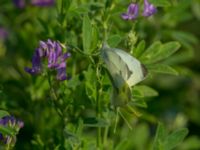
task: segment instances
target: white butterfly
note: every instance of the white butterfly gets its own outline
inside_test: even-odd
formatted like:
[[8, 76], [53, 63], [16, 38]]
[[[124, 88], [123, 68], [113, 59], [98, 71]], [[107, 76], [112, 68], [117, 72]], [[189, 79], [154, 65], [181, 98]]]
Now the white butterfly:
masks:
[[146, 77], [147, 73], [147, 71], [144, 66], [140, 63], [141, 62], [126, 52], [122, 50], [114, 48], [109, 48], [108, 46], [104, 45], [101, 52], [102, 56], [103, 59], [106, 65], [106, 67], [110, 75], [110, 78], [114, 87], [113, 96], [112, 100], [115, 106], [116, 105], [122, 105], [131, 99], [131, 94], [130, 87], [131, 87], [142, 81]]

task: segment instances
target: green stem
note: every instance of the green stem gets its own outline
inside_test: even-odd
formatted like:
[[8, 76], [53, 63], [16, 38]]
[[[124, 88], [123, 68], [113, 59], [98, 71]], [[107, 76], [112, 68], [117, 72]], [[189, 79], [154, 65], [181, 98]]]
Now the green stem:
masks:
[[110, 127], [106, 127], [104, 131], [103, 143], [104, 149], [106, 149], [107, 143], [107, 139], [109, 128]]
[[[82, 55], [86, 56], [86, 57], [98, 56], [99, 55], [99, 52], [96, 53], [93, 53], [93, 54], [86, 54], [86, 53], [84, 53], [85, 52], [78, 47], [74, 45], [68, 45], [73, 48], [72, 51], [80, 53]], [[76, 49], [74, 50], [74, 49]], [[75, 51], [76, 50], [76, 51]]]
[[10, 150], [10, 145], [9, 143], [6, 147], [6, 150]]
[[63, 114], [62, 113], [59, 109], [59, 104], [57, 103], [58, 101], [58, 97], [54, 88], [53, 87], [51, 80], [51, 77], [49, 71], [47, 74], [48, 83], [50, 88], [51, 94], [52, 92], [53, 97], [52, 101], [56, 108], [56, 111], [61, 118], [63, 118]]
[[[96, 105], [97, 109], [96, 107], [97, 118], [100, 119], [101, 116], [100, 111], [100, 105], [99, 94], [98, 85], [97, 88], [97, 100], [96, 98], [97, 102], [97, 107]], [[102, 144], [101, 137], [101, 127], [98, 127], [97, 130], [97, 148], [100, 149], [101, 149], [101, 142]]]
[[119, 113], [123, 119], [126, 123], [130, 130], [131, 129], [132, 130], [133, 129], [129, 122], [128, 121], [120, 110], [119, 108]]
[[118, 121], [119, 121], [119, 116], [118, 111], [119, 113], [119, 108], [116, 108], [116, 114], [117, 112], [115, 119], [114, 129], [114, 133], [116, 133]]
[[64, 13], [64, 0], [62, 0], [61, 5], [61, 15], [65, 14]]
[[[100, 78], [99, 69], [98, 63], [97, 65], [96, 73], [97, 79], [97, 86], [96, 91], [97, 89], [96, 102], [96, 112], [98, 120], [101, 118], [101, 105], [100, 98], [99, 98], [102, 92], [100, 79], [99, 76]], [[97, 129], [97, 147], [98, 149], [102, 149], [102, 129], [103, 128], [99, 127]]]
[[65, 142], [64, 138], [65, 140], [64, 131], [63, 133], [65, 126], [66, 123], [65, 118], [63, 112], [64, 111], [59, 109], [61, 108], [58, 102], [59, 98], [55, 90], [51, 81], [51, 76], [49, 72], [47, 72], [47, 77], [50, 88], [51, 93], [53, 96], [52, 101], [55, 107], [55, 109], [57, 113], [60, 117], [62, 121], [62, 125], [61, 134], [62, 138], [61, 139], [61, 147], [64, 148], [64, 140]]
[[98, 127], [97, 132], [97, 146], [98, 150], [101, 149], [101, 141], [102, 143], [101, 138], [101, 127]]

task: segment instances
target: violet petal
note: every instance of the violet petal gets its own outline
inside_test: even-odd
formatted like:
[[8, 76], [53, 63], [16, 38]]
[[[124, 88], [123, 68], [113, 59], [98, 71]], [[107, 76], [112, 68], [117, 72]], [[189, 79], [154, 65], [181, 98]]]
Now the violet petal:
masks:
[[124, 13], [120, 16], [125, 20], [133, 20], [138, 17], [139, 9], [139, 7], [137, 3], [131, 3], [128, 8], [127, 13]]
[[142, 15], [146, 17], [148, 17], [156, 13], [157, 12], [157, 8], [152, 4], [147, 1], [149, 0], [144, 0], [144, 7], [143, 14]]
[[55, 4], [55, 0], [31, 0], [31, 4], [37, 6], [51, 6]]

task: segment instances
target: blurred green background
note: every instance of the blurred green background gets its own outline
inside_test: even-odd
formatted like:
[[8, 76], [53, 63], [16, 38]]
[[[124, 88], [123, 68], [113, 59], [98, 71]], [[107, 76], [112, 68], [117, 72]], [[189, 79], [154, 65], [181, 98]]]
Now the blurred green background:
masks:
[[[0, 28], [4, 28], [8, 34], [6, 38], [0, 37], [0, 108], [8, 111], [15, 116], [24, 120], [25, 124], [24, 128], [20, 131], [16, 145], [16, 149], [38, 149], [38, 145], [45, 145], [45, 149], [50, 149], [58, 144], [59, 134], [59, 125], [60, 121], [52, 107], [52, 105], [48, 100], [48, 87], [46, 82], [43, 78], [37, 77], [32, 77], [24, 71], [24, 67], [31, 65], [31, 58], [34, 50], [38, 45], [39, 41], [49, 38], [55, 39], [63, 42], [67, 41], [81, 47], [80, 39], [81, 35], [82, 17], [84, 13], [88, 13], [97, 22], [101, 23], [100, 18], [102, 8], [105, 1], [97, 2], [94, 0], [78, 0], [73, 2], [66, 17], [67, 22], [64, 21], [63, 25], [59, 25], [59, 19], [56, 6], [48, 7], [39, 7], [28, 5], [22, 9], [15, 7], [11, 1], [0, 0]], [[143, 150], [148, 146], [154, 135], [156, 126], [155, 122], [155, 118], [164, 123], [169, 131], [182, 127], [188, 127], [189, 133], [184, 142], [177, 147], [177, 149], [184, 150], [196, 150], [200, 149], [200, 60], [200, 34], [199, 30], [200, 22], [200, 0], [158, 0], [158, 12], [154, 17], [147, 19], [140, 19], [135, 26], [138, 41], [145, 39], [147, 46], [157, 40], [164, 42], [175, 40], [179, 41], [182, 45], [179, 51], [164, 62], [171, 65], [178, 71], [179, 75], [175, 76], [169, 75], [160, 75], [156, 74], [148, 78], [144, 83], [150, 86], [159, 92], [159, 96], [147, 99], [148, 108], [143, 110], [144, 115], [136, 120], [134, 129], [130, 132], [125, 124], [121, 124], [119, 132], [115, 135], [111, 135], [119, 140], [131, 137], [132, 141], [127, 143], [127, 149]], [[132, 22], [125, 22], [120, 18], [120, 14], [125, 11], [130, 1], [115, 0], [107, 5], [113, 8], [108, 12], [111, 14], [109, 32], [113, 34], [121, 35], [122, 39], [127, 37], [127, 32], [132, 28]], [[84, 58], [75, 57], [70, 59], [69, 66], [73, 63], [73, 59], [77, 59], [76, 62], [82, 72], [85, 67]], [[120, 42], [119, 47], [124, 46]], [[70, 68], [67, 72], [70, 74]]]

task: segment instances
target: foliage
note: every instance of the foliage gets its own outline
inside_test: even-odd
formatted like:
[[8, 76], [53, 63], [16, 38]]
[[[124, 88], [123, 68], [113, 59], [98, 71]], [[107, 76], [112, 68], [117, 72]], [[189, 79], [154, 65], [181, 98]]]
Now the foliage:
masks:
[[[0, 73], [1, 77], [0, 86], [0, 119], [11, 114], [23, 120], [24, 126], [18, 133], [11, 129], [0, 126], [0, 133], [18, 137], [14, 149], [73, 149], [103, 149], [128, 150], [134, 149], [139, 150], [150, 149], [154, 150], [187, 149], [200, 149], [200, 133], [199, 128], [200, 124], [199, 113], [200, 109], [199, 96], [200, 85], [199, 62], [199, 39], [198, 26], [200, 19], [200, 2], [196, 0], [149, 0], [157, 9], [157, 13], [149, 17], [142, 16], [143, 6], [143, 0], [137, 1], [140, 9], [138, 17], [133, 20], [123, 20], [121, 14], [126, 11], [130, 1], [118, 0], [109, 1], [83, 0], [76, 1], [68, 0], [56, 0], [55, 4], [50, 6], [37, 6], [27, 3], [24, 8], [18, 8], [11, 1], [1, 0], [0, 5], [0, 28], [7, 30], [8, 36], [0, 39]], [[125, 80], [122, 88], [116, 89], [113, 83], [114, 78], [107, 68], [101, 53], [104, 44], [108, 44], [111, 49], [117, 48], [124, 51], [130, 56], [135, 58], [143, 64], [148, 72], [144, 80], [138, 84], [131, 87]], [[23, 68], [31, 66], [30, 61], [35, 49], [39, 47], [39, 41], [45, 41], [49, 39], [58, 42], [61, 46], [64, 53], [68, 52], [72, 55], [67, 60], [66, 74], [68, 80], [61, 81], [55, 80], [55, 73], [46, 67], [43, 73], [31, 76]], [[121, 100], [128, 99], [122, 106], [113, 106], [111, 102], [113, 90], [119, 90], [115, 96]], [[118, 66], [126, 60], [112, 61]], [[48, 66], [48, 60], [41, 63], [43, 67]]]

